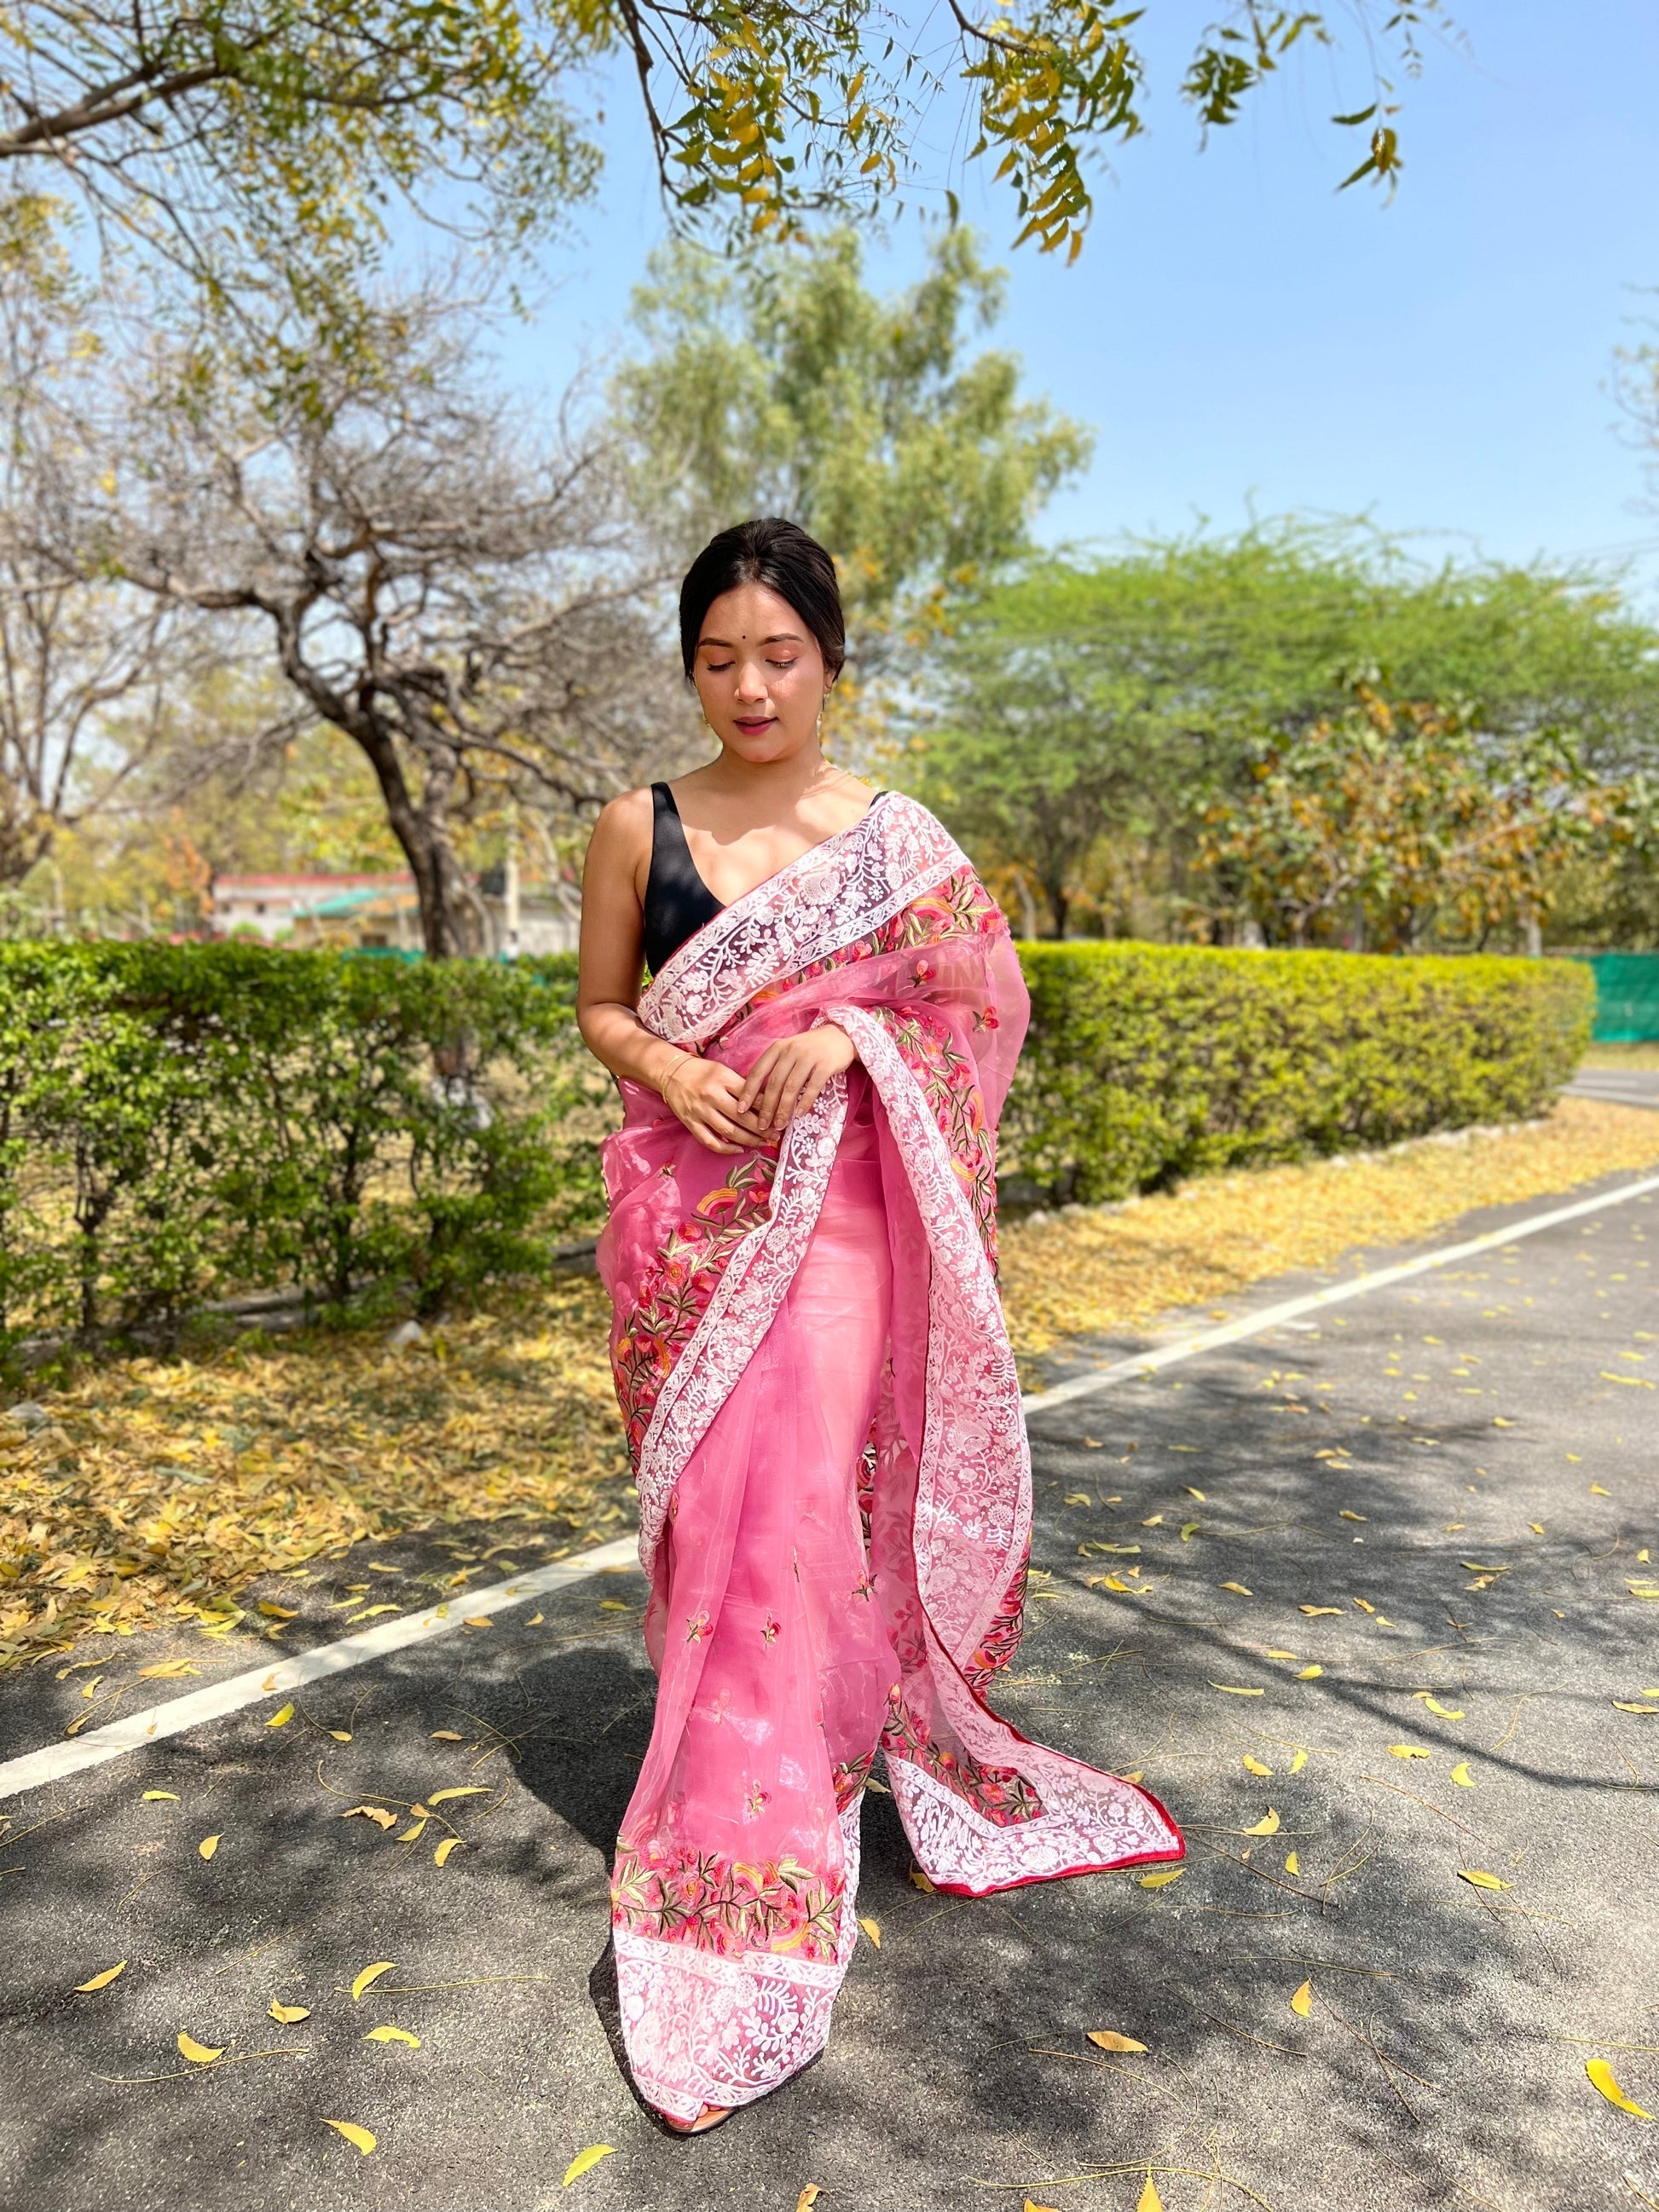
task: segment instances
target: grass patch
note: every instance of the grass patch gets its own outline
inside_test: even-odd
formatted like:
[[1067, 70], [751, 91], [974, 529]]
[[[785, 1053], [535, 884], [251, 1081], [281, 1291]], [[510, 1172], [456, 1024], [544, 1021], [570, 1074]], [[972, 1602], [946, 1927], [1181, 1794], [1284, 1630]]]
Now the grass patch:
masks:
[[[552, 1531], [551, 1557], [623, 1534], [635, 1509], [606, 1357], [607, 1303], [598, 1282], [580, 1279], [506, 1298], [394, 1352], [377, 1331], [244, 1339], [198, 1359], [131, 1358], [93, 1368], [42, 1399], [52, 1420], [29, 1435], [0, 1422], [0, 1667], [57, 1656], [82, 1638], [188, 1626], [227, 1636], [245, 1619], [239, 1598], [261, 1574], [294, 1575], [361, 1540], [419, 1528], [530, 1515]], [[1218, 1176], [1121, 1209], [1084, 1209], [1005, 1231], [1004, 1285], [1015, 1349], [1030, 1359], [1072, 1334], [1133, 1327], [1176, 1306], [1206, 1306], [1265, 1277], [1417, 1237], [1474, 1207], [1559, 1193], [1613, 1171], [1659, 1164], [1659, 1115], [1570, 1097], [1544, 1122], [1503, 1133], [1419, 1141], [1393, 1153]]]

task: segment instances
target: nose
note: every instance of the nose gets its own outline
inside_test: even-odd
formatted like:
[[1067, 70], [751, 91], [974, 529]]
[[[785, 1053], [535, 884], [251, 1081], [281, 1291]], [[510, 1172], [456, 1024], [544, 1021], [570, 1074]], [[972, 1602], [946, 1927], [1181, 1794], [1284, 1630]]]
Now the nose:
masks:
[[757, 659], [745, 659], [739, 665], [737, 696], [743, 702], [763, 702], [768, 695], [769, 687], [765, 672]]

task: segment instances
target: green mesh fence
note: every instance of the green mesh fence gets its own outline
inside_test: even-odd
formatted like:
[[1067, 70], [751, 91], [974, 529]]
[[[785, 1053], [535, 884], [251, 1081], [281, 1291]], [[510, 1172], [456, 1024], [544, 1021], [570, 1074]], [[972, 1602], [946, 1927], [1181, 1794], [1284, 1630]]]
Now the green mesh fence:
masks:
[[1659, 953], [1606, 953], [1589, 957], [1589, 963], [1595, 975], [1597, 994], [1592, 1036], [1600, 1042], [1659, 1040]]

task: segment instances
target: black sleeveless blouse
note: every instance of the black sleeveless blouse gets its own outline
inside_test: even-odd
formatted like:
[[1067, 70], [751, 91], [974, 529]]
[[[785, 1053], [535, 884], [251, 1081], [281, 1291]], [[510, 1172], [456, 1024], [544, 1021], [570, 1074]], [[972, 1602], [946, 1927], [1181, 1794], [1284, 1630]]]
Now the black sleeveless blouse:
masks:
[[668, 960], [688, 939], [724, 909], [724, 904], [708, 889], [696, 869], [669, 783], [660, 781], [653, 784], [653, 822], [652, 855], [643, 906], [644, 941], [647, 961], [653, 975], [659, 975]]
[[[692, 857], [672, 789], [666, 781], [653, 783], [653, 817], [652, 855], [643, 905], [644, 948], [650, 972], [656, 976], [683, 944], [726, 908], [704, 883]], [[872, 797], [872, 805], [885, 793], [878, 790]]]

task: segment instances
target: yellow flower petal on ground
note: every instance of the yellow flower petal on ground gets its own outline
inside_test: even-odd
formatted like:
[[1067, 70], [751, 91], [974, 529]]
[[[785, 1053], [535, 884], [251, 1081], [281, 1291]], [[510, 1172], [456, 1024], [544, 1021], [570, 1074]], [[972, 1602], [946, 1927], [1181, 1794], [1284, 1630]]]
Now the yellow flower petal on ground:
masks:
[[377, 2138], [371, 2131], [355, 2124], [334, 2118], [325, 2118], [322, 2124], [335, 2130], [365, 2156], [374, 2151], [377, 2145]]
[[1458, 1869], [1458, 1878], [1481, 1889], [1493, 1891], [1503, 1891], [1513, 1887], [1511, 1883], [1485, 1871], [1478, 1870]]
[[1655, 2117], [1626, 2095], [1613, 2075], [1610, 2066], [1605, 2060], [1592, 2058], [1586, 2062], [1585, 2069], [1589, 2081], [1607, 2100], [1620, 2109], [1634, 2116], [1650, 2120]]
[[1294, 2013], [1304, 2018], [1310, 2015], [1313, 1998], [1310, 1981], [1305, 1980], [1292, 1995], [1290, 2000], [1291, 2008]]
[[112, 1967], [104, 1970], [85, 1983], [76, 1985], [73, 1993], [94, 1993], [109, 1986], [124, 1970], [128, 1962], [125, 1960]]
[[582, 2150], [571, 2160], [563, 2175], [562, 2187], [568, 2188], [572, 2183], [599, 2163], [605, 2156], [613, 2154], [614, 2147], [605, 2144], [594, 2144]]
[[1099, 2030], [1086, 2032], [1087, 2039], [1103, 2050], [1131, 2053], [1145, 2053], [1148, 2047], [1142, 2043], [1115, 2031]]
[[221, 1833], [216, 1833], [204, 1838], [198, 1845], [198, 1855], [205, 1861], [210, 1861], [214, 1856], [222, 1838]]
[[374, 1962], [360, 1971], [351, 1984], [350, 1993], [354, 2001], [360, 2001], [368, 1988], [387, 1972], [393, 1970], [396, 1962], [383, 1960]]
[[210, 2047], [199, 2044], [185, 2032], [180, 2031], [177, 2037], [177, 2046], [181, 2054], [192, 2063], [209, 2064], [222, 2056], [225, 2046]]
[[303, 2006], [283, 2005], [274, 1998], [269, 2008], [269, 2016], [283, 2024], [293, 2024], [310, 2017], [310, 2008]]
[[1469, 1771], [1468, 1761], [1460, 1761], [1451, 1771], [1450, 1778], [1453, 1782], [1462, 1786], [1472, 1788], [1477, 1786]]
[[421, 2039], [398, 2026], [382, 2025], [366, 2033], [364, 2039], [383, 2044], [400, 2043], [412, 2048], [421, 2048]]
[[1277, 1832], [1280, 1825], [1279, 1815], [1276, 1810], [1270, 1808], [1263, 1818], [1252, 1826], [1240, 1832], [1244, 1834], [1255, 1836], [1269, 1836]]

